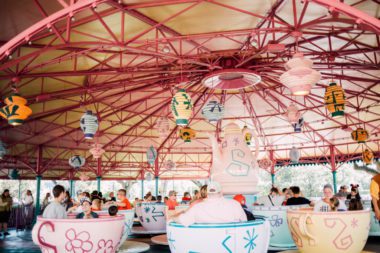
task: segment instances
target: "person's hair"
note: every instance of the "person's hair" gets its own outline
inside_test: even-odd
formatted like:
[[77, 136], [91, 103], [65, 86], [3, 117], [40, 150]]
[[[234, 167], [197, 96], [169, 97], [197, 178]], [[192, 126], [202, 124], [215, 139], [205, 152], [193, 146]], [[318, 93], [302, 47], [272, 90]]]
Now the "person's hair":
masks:
[[290, 188], [294, 195], [295, 194], [300, 194], [300, 188], [297, 186], [293, 186]]
[[207, 187], [209, 186], [205, 185], [204, 185], [200, 188], [201, 198], [205, 199], [203, 198], [207, 198]]
[[116, 216], [117, 212], [118, 214], [118, 210], [117, 206], [113, 205], [112, 205], [108, 208], [108, 212], [110, 216]]
[[329, 190], [333, 191], [333, 186], [332, 188], [331, 184], [326, 184], [325, 186], [324, 184], [323, 190], [326, 189], [331, 189]]
[[92, 205], [94, 205], [98, 208], [101, 209], [101, 203], [100, 199], [96, 199], [92, 200]]
[[189, 192], [185, 192], [184, 195], [185, 198], [188, 194], [189, 195], [191, 194]]
[[270, 190], [270, 193], [275, 192], [273, 193], [279, 194], [279, 192], [278, 188], [277, 188], [273, 186]]
[[339, 205], [339, 199], [335, 197], [331, 197], [333, 198], [330, 198], [330, 207], [332, 211], [337, 211], [337, 209]]
[[194, 190], [194, 195], [196, 195], [200, 192], [198, 190]]
[[102, 197], [102, 192], [99, 192], [98, 195], [101, 199], [103, 196]]
[[50, 197], [50, 192], [47, 192], [45, 196], [45, 198]]
[[32, 194], [31, 190], [27, 190], [26, 193], [28, 194], [29, 192], [31, 196]]
[[160, 195], [157, 196], [157, 201], [160, 202], [162, 201], [162, 196]]
[[125, 197], [127, 193], [125, 189], [119, 189], [118, 192], [122, 192], [124, 195]]
[[282, 191], [282, 193], [285, 193], [288, 189], [287, 188], [283, 188]]
[[166, 201], [169, 199], [166, 195], [164, 198], [165, 202]]
[[69, 200], [70, 198], [71, 200], [71, 196], [69, 191], [66, 191], [65, 193]]
[[83, 192], [84, 196], [90, 198], [90, 193], [88, 192]]
[[90, 194], [93, 195], [98, 195], [98, 191], [96, 190], [95, 190]]
[[53, 189], [53, 194], [54, 198], [58, 198], [64, 191], [65, 193], [65, 190], [63, 186], [61, 185], [55, 185]]
[[2, 197], [5, 197], [5, 193], [9, 193], [9, 189], [5, 189], [2, 194]]
[[363, 206], [361, 200], [355, 198], [350, 200], [348, 210], [351, 211], [359, 210], [363, 210]]
[[152, 196], [151, 200], [154, 201], [156, 201], [156, 197], [154, 196]]

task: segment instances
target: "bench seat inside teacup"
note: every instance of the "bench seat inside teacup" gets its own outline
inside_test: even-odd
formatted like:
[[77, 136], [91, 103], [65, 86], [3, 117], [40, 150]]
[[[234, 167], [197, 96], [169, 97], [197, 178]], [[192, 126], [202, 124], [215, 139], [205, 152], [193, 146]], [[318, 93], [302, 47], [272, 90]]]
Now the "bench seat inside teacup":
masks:
[[269, 225], [268, 221], [262, 220], [253, 221], [234, 223], [199, 223], [186, 227], [178, 223], [172, 222], [167, 225], [167, 236], [168, 242], [171, 252], [175, 253], [190, 252], [211, 252], [215, 253], [222, 252], [247, 252], [256, 253], [267, 252], [269, 244]]

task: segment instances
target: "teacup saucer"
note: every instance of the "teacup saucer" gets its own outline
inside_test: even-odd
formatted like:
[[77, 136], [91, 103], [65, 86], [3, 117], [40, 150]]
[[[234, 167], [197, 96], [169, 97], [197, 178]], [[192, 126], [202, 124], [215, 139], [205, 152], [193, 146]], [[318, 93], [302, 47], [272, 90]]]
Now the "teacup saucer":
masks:
[[118, 252], [119, 253], [138, 253], [147, 251], [150, 249], [150, 245], [145, 243], [134, 241], [127, 240], [120, 248]]
[[164, 234], [166, 233], [166, 229], [164, 230], [152, 230], [148, 231], [143, 227], [133, 227], [131, 231], [132, 234]]
[[168, 241], [167, 236], [166, 234], [162, 234], [162, 235], [155, 236], [151, 238], [151, 241], [156, 244], [168, 246], [169, 245]]
[[296, 253], [297, 251], [298, 253], [297, 248], [296, 246], [290, 247], [279, 247], [269, 246], [268, 250], [269, 249], [271, 251], [287, 250], [286, 253], [287, 251], [296, 250]]

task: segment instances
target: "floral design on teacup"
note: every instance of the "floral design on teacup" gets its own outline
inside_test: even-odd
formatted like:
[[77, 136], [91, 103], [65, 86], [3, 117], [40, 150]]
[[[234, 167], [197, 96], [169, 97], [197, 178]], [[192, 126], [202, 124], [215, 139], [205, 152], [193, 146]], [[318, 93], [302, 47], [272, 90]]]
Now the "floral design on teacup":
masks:
[[93, 246], [92, 242], [90, 240], [90, 235], [87, 231], [83, 231], [79, 233], [76, 232], [75, 229], [71, 228], [72, 229], [67, 230], [65, 234], [65, 236], [68, 241], [65, 246], [65, 248], [67, 252], [81, 253], [89, 252], [92, 250]]
[[272, 215], [271, 219], [269, 220], [272, 227], [278, 227], [282, 225], [283, 223], [283, 218], [280, 218], [279, 215]]
[[103, 239], [98, 242], [98, 248], [96, 252], [97, 253], [109, 253], [113, 252], [113, 244], [112, 240], [108, 240], [106, 241]]

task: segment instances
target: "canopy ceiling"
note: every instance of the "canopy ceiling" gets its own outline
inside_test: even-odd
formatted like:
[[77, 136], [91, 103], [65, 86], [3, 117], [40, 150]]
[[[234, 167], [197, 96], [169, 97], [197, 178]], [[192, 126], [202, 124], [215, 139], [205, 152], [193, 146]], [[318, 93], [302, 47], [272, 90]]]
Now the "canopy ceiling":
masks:
[[[231, 122], [254, 129], [259, 134], [260, 158], [268, 156], [271, 149], [276, 160], [288, 160], [291, 146], [299, 147], [303, 160], [329, 158], [331, 150], [342, 160], [354, 157], [366, 146], [375, 152], [379, 151], [379, 127], [380, 123], [379, 102], [379, 41], [380, 24], [368, 22], [379, 17], [380, 4], [376, 1], [330, 1], [268, 0], [256, 1], [236, 0], [202, 1], [180, 0], [163, 1], [25, 0], [15, 1], [5, 0], [0, 11], [0, 84], [2, 97], [11, 94], [13, 84], [27, 100], [34, 113], [23, 126], [12, 127], [3, 119], [0, 123], [0, 137], [8, 146], [9, 153], [1, 163], [3, 176], [12, 168], [20, 168], [25, 178], [41, 173], [46, 178], [67, 178], [78, 175], [68, 165], [67, 159], [77, 153], [87, 158], [86, 166], [81, 170], [110, 179], [131, 179], [140, 177], [143, 170], [153, 172], [146, 162], [146, 149], [152, 145], [158, 150], [160, 178], [208, 178], [211, 162], [211, 145], [205, 133], [214, 132], [223, 139], [223, 127]], [[312, 90], [310, 95], [303, 97], [292, 96], [289, 90], [279, 82], [279, 76], [285, 71], [284, 64], [296, 52], [297, 44], [299, 51], [314, 62], [314, 69], [320, 71], [322, 79]], [[262, 79], [259, 84], [240, 90], [224, 91], [205, 88], [201, 83], [202, 77], [214, 71], [229, 68], [241, 68], [255, 71]], [[170, 101], [177, 88], [185, 88], [194, 101], [194, 114], [189, 124], [197, 133], [196, 139], [186, 144], [180, 139], [169, 107]], [[332, 118], [323, 103], [325, 88], [332, 79], [341, 84], [347, 94], [346, 117]], [[96, 138], [91, 141], [85, 139], [79, 127], [79, 119], [88, 108], [97, 113], [100, 125]], [[224, 103], [226, 111], [224, 119], [217, 124], [207, 122], [201, 115], [201, 107], [211, 99]], [[302, 133], [295, 133], [284, 114], [291, 101], [302, 111], [305, 122]], [[160, 116], [168, 116], [171, 122], [171, 133], [167, 139], [159, 139], [155, 123]], [[350, 132], [360, 126], [365, 128], [372, 134], [366, 145], [359, 145], [351, 139]], [[93, 159], [88, 150], [95, 140], [103, 144], [106, 151], [100, 162]], [[166, 171], [163, 165], [169, 159], [177, 163], [176, 170]]]

